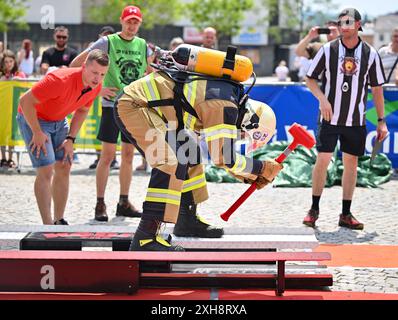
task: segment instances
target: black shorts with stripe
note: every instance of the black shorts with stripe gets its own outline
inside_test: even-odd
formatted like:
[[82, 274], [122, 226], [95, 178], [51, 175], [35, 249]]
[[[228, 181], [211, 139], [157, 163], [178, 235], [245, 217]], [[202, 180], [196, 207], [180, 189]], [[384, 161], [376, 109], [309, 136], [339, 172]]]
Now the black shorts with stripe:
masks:
[[342, 152], [356, 156], [360, 156], [364, 155], [365, 151], [365, 147], [367, 134], [367, 130], [365, 126], [351, 126], [353, 127], [331, 125], [327, 123], [322, 123], [318, 125], [316, 137], [316, 148], [318, 152], [332, 153], [335, 149], [338, 141], [340, 141], [340, 149]]
[[102, 107], [102, 113], [100, 125], [97, 137], [98, 140], [108, 143], [117, 144], [119, 135], [121, 132], [121, 141], [126, 143], [131, 144], [131, 143], [124, 133], [120, 131], [119, 127], [118, 127], [114, 118], [113, 109], [112, 107]]

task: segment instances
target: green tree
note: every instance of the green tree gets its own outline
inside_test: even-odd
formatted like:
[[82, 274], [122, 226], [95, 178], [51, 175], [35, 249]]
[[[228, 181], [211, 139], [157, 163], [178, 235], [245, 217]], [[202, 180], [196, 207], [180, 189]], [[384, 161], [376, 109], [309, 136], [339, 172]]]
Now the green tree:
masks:
[[333, 12], [338, 7], [334, 4], [334, 0], [261, 0], [261, 6], [262, 8], [257, 11], [264, 13], [259, 19], [259, 21], [268, 25], [268, 32], [273, 37], [275, 42], [279, 43], [282, 39], [283, 32], [287, 30], [298, 31], [301, 33], [313, 25], [322, 25], [333, 17]]
[[334, 3], [334, 0], [317, 0], [305, 1], [301, 0], [303, 3], [303, 15], [305, 18], [305, 23], [303, 23], [305, 29], [308, 29], [315, 25], [322, 25], [329, 20], [337, 20], [336, 13], [338, 5]]
[[244, 17], [244, 13], [253, 7], [253, 0], [193, 0], [191, 3], [187, 4], [187, 13], [193, 24], [197, 29], [201, 30], [209, 26], [214, 27], [220, 35], [221, 34], [231, 36], [237, 35], [239, 33]]
[[[181, 13], [181, 5], [179, 0], [137, 0], [133, 3], [140, 8], [143, 15], [143, 27], [148, 29], [152, 28], [155, 24], [160, 25], [171, 24], [179, 18]], [[92, 7], [90, 10], [90, 17], [94, 22], [101, 23], [119, 23], [120, 14], [128, 2], [124, 0], [105, 0], [103, 6]]]
[[275, 42], [278, 43], [282, 40], [283, 29], [288, 29], [290, 30], [299, 29], [300, 23], [300, 5], [304, 0], [261, 0], [262, 10], [258, 10], [265, 13], [260, 20], [268, 26], [268, 33], [273, 37]]
[[20, 28], [25, 28], [28, 26], [24, 20], [26, 13], [26, 0], [0, 0], [0, 32], [7, 32], [10, 23], [15, 23]]

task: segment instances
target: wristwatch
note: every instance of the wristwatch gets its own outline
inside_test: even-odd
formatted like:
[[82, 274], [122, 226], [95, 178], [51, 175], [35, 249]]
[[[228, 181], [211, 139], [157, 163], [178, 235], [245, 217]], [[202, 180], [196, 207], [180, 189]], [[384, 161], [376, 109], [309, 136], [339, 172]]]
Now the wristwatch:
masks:
[[65, 138], [67, 140], [71, 140], [73, 144], [74, 143], [75, 143], [76, 138], [69, 135]]
[[377, 120], [379, 123], [384, 122], [385, 122], [385, 118], [383, 117], [379, 118]]

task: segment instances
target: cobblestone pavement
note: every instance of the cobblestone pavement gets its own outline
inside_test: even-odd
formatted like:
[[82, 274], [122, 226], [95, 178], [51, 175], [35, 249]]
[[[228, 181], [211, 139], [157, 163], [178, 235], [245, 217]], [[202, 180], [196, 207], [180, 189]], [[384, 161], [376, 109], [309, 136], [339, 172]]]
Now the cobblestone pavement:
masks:
[[[317, 223], [316, 236], [320, 243], [339, 244], [361, 244], [398, 245], [398, 180], [396, 175], [391, 181], [375, 189], [357, 188], [354, 197], [352, 212], [366, 227], [363, 231], [355, 231], [338, 227], [338, 215], [340, 214], [342, 189], [338, 186], [325, 189], [320, 205], [322, 212]], [[218, 215], [223, 212], [248, 188], [244, 184], [220, 184], [210, 183], [208, 186], [210, 199], [199, 207], [200, 214], [208, 221], [221, 226], [238, 227], [301, 227], [302, 220], [311, 203], [311, 188], [273, 188], [269, 186], [260, 191], [255, 192], [226, 223]], [[25, 153], [23, 159], [22, 173], [10, 172], [0, 172], [0, 224], [10, 224], [21, 225], [41, 223], [33, 191], [34, 171], [28, 166], [30, 162]], [[79, 155], [80, 163], [74, 165], [70, 182], [70, 190], [65, 219], [71, 224], [98, 224], [93, 220], [96, 197], [95, 186], [95, 170], [87, 170], [89, 164], [96, 158], [92, 155]], [[398, 292], [398, 269], [355, 268], [344, 267], [340, 268], [328, 268], [334, 273], [334, 284], [331, 290], [346, 290], [370, 292]], [[109, 225], [136, 225], [139, 220], [115, 217], [116, 205], [119, 194], [118, 171], [114, 169], [111, 173], [105, 198], [110, 218]], [[135, 172], [130, 192], [130, 199], [138, 206], [143, 202], [149, 178], [147, 173]], [[134, 161], [134, 167], [139, 165], [141, 157], [137, 156]]]

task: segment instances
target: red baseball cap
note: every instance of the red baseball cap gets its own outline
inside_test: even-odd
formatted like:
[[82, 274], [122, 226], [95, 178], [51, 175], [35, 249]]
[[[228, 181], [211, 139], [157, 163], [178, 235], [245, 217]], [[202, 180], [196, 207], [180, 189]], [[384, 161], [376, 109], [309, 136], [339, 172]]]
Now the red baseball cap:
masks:
[[141, 23], [142, 21], [142, 14], [139, 8], [135, 6], [128, 6], [126, 7], [125, 7], [122, 13], [121, 18], [124, 21], [126, 21], [132, 18], [139, 20]]

